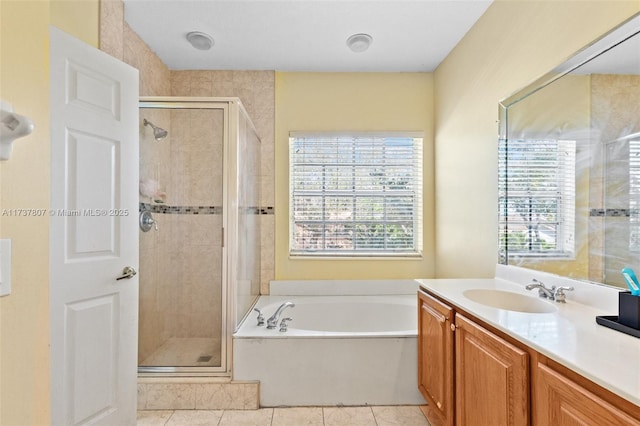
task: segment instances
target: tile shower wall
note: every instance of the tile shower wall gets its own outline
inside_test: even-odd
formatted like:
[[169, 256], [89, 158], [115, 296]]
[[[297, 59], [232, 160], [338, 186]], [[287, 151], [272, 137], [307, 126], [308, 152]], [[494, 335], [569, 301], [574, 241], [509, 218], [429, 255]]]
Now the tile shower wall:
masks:
[[[188, 337], [221, 337], [222, 289], [222, 255], [221, 240], [222, 218], [220, 209], [209, 214], [188, 211], [184, 214], [161, 214], [158, 219], [167, 221], [172, 232], [159, 245], [165, 248], [163, 255], [167, 257], [161, 260], [158, 266], [168, 283], [172, 301], [164, 328], [173, 336]], [[222, 168], [223, 110], [171, 110], [171, 161], [163, 165], [170, 176], [166, 182], [167, 204], [171, 206], [199, 206], [222, 207]]]
[[275, 96], [275, 73], [270, 71], [181, 71], [171, 70], [171, 96], [228, 97], [236, 97], [240, 98], [256, 128], [258, 134], [261, 140], [261, 206], [264, 214], [260, 215], [261, 241], [261, 294], [269, 294], [269, 281], [274, 279], [274, 256], [275, 240], [274, 229], [275, 225], [273, 208], [275, 200], [274, 144]]
[[138, 69], [140, 77], [140, 96], [167, 96], [171, 95], [170, 82], [170, 72], [168, 68], [162, 61], [130, 27], [124, 19], [124, 4], [122, 0], [100, 1], [100, 37], [99, 46], [101, 50], [122, 61]]

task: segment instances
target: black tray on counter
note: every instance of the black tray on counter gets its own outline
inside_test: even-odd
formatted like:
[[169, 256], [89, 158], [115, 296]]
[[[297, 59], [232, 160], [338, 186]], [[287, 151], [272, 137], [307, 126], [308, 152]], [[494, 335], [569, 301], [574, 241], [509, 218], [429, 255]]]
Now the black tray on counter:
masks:
[[621, 332], [635, 337], [640, 338], [640, 329], [636, 329], [619, 323], [618, 320], [618, 316], [596, 316], [596, 322], [601, 325]]

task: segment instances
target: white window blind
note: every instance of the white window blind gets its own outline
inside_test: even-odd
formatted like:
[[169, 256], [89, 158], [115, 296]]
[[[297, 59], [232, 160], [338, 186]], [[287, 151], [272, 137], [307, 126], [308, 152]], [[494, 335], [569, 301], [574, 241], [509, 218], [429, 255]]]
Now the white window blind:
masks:
[[422, 254], [422, 137], [412, 134], [357, 135], [315, 134], [290, 134], [290, 255], [337, 256], [408, 256]]
[[630, 221], [629, 240], [629, 251], [640, 252], [640, 140], [630, 140], [629, 143], [629, 214]]
[[567, 257], [575, 255], [575, 178], [576, 146], [575, 141], [561, 140], [501, 140], [499, 148], [499, 170], [500, 250], [502, 254], [532, 256], [552, 256]]

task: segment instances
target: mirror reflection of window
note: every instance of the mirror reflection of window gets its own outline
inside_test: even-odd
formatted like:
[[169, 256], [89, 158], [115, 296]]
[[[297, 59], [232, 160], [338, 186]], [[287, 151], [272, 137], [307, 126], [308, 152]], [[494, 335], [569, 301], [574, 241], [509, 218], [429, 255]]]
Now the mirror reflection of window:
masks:
[[500, 238], [500, 253], [507, 253], [511, 256], [542, 257], [558, 257], [569, 258], [574, 256], [575, 248], [575, 190], [576, 140], [539, 140], [521, 139], [515, 140], [501, 141], [499, 162], [500, 190], [500, 227], [502, 234]]

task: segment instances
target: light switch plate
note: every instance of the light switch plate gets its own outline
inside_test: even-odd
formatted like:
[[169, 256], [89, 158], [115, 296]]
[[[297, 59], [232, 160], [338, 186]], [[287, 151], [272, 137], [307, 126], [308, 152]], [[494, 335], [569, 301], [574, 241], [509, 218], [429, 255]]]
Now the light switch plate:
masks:
[[11, 292], [11, 254], [12, 256], [11, 247], [11, 239], [0, 239], [0, 296], [8, 296]]

